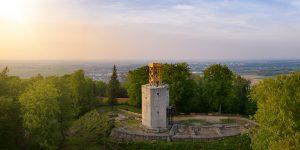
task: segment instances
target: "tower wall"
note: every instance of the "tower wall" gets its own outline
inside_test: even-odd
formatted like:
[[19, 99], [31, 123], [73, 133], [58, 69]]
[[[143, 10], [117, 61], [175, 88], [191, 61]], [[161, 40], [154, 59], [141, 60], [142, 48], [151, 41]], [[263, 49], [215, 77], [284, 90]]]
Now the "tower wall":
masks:
[[146, 127], [150, 129], [163, 129], [167, 128], [168, 124], [167, 113], [167, 108], [169, 105], [169, 90], [168, 85], [153, 86], [149, 84], [142, 86], [142, 124]]

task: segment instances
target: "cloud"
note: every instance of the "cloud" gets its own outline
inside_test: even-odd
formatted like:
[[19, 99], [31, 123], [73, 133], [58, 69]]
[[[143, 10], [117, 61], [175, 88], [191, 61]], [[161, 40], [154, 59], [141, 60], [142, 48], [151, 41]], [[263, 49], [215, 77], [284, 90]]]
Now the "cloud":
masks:
[[180, 4], [173, 6], [174, 9], [183, 10], [189, 10], [194, 9], [194, 7], [190, 5], [185, 5]]

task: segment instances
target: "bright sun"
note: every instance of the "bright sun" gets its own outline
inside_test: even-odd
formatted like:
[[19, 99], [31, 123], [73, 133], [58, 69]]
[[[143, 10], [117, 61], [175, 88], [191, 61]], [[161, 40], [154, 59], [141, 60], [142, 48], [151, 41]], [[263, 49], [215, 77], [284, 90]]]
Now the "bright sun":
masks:
[[22, 23], [26, 22], [28, 18], [29, 9], [28, 4], [30, 0], [0, 0], [0, 21], [3, 20], [11, 22]]

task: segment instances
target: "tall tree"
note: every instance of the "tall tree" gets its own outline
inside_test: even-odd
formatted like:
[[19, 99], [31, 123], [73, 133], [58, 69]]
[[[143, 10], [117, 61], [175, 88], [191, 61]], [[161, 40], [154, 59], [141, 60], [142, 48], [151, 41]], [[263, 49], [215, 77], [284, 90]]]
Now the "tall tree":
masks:
[[222, 109], [230, 98], [232, 98], [232, 82], [234, 75], [233, 73], [227, 66], [219, 64], [214, 64], [204, 70], [205, 89], [205, 93], [207, 100], [208, 98], [209, 105], [212, 110], [221, 112]]
[[27, 135], [28, 135], [32, 142], [30, 143], [37, 144], [41, 148], [50, 149], [55, 148], [61, 139], [61, 135], [59, 131], [59, 127], [58, 118], [60, 112], [58, 100], [59, 98], [59, 93], [54, 84], [42, 80], [35, 83], [30, 87], [20, 96], [20, 100], [21, 108], [23, 115], [23, 125], [26, 130]]
[[255, 86], [251, 93], [252, 99], [256, 101], [258, 109], [254, 117], [257, 122], [260, 126], [258, 130], [253, 134], [252, 139], [252, 145], [254, 149], [259, 149], [263, 150], [268, 149], [300, 149], [300, 86], [300, 72], [287, 75], [277, 76], [276, 79], [266, 79], [261, 82]]
[[16, 77], [8, 76], [8, 71], [10, 70], [6, 67], [1, 71], [0, 76], [0, 149], [19, 149], [24, 146], [25, 142], [24, 133], [24, 128], [23, 128], [21, 115], [19, 102], [18, 99], [19, 95], [24, 91], [25, 87], [25, 85], [19, 77]]
[[129, 104], [137, 107], [141, 107], [142, 101], [141, 90], [141, 86], [148, 83], [148, 80], [149, 70], [148, 66], [145, 66], [141, 67], [131, 71], [130, 70], [127, 77], [127, 81], [125, 84], [129, 98]]
[[78, 117], [84, 115], [84, 114], [92, 109], [95, 102], [94, 89], [95, 86], [93, 80], [87, 77], [85, 77], [85, 74], [83, 70], [78, 70], [66, 77], [69, 81], [70, 82], [68, 82], [71, 89], [71, 96], [72, 98], [75, 102], [78, 113]]
[[190, 102], [188, 106], [190, 106], [191, 110], [191, 112], [206, 112], [204, 113], [211, 111], [209, 107], [207, 99], [204, 96], [204, 89], [205, 91], [204, 81], [203, 77], [202, 77], [199, 75], [195, 75], [194, 74], [193, 79], [195, 82], [194, 92], [195, 92], [194, 96]]
[[62, 139], [61, 143], [65, 142], [65, 141], [67, 134], [66, 130], [67, 131], [72, 121], [76, 118], [77, 114], [76, 101], [73, 100], [71, 95], [72, 93], [71, 89], [69, 86], [69, 81], [66, 76], [60, 77], [52, 76], [47, 78], [46, 77], [47, 82], [53, 83], [58, 91], [59, 93], [58, 102], [60, 113], [59, 111], [58, 118], [59, 128]]
[[112, 69], [112, 73], [108, 86], [107, 91], [108, 99], [110, 104], [113, 105], [116, 103], [116, 99], [119, 93], [120, 87], [120, 83], [118, 79], [117, 70], [116, 65], [114, 65]]
[[238, 113], [246, 115], [252, 115], [255, 113], [256, 109], [256, 104], [255, 102], [250, 100], [249, 96], [250, 92], [250, 81], [238, 75], [233, 79], [233, 91], [234, 97], [230, 101], [228, 105], [228, 107], [232, 113]]
[[18, 101], [15, 100], [9, 97], [0, 97], [0, 149], [21, 149], [24, 145], [24, 130], [22, 124], [22, 119], [20, 113], [20, 109]]
[[177, 112], [190, 112], [191, 110], [189, 106], [190, 102], [191, 102], [195, 92], [195, 83], [191, 76], [191, 74], [190, 69], [187, 63], [180, 63], [176, 64], [164, 64], [162, 69], [162, 73], [163, 83], [165, 83], [169, 85], [170, 91], [170, 105], [174, 107], [176, 107], [175, 108]]

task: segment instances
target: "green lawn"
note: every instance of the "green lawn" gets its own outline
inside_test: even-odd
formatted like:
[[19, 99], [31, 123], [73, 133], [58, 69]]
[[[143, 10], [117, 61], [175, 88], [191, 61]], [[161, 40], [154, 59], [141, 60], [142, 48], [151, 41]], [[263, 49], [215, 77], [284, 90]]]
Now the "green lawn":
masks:
[[186, 120], [178, 121], [182, 124], [187, 125], [197, 125], [195, 126], [204, 125], [208, 125], [212, 124], [206, 121], [207, 120], [197, 119], [190, 119]]

